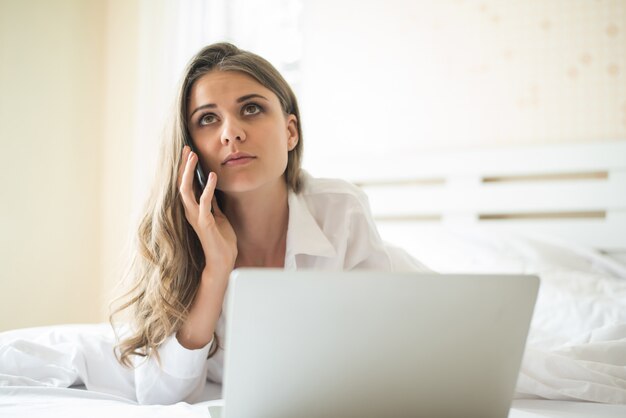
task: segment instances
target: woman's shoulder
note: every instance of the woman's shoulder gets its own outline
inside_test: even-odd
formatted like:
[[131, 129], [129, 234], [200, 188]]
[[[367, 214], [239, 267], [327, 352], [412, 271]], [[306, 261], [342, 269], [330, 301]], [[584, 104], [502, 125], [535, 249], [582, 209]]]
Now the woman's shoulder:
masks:
[[302, 187], [299, 193], [307, 198], [316, 199], [322, 199], [331, 197], [334, 199], [356, 200], [360, 202], [367, 202], [367, 198], [363, 190], [354, 184], [342, 179], [334, 178], [324, 178], [314, 177], [302, 169], [301, 174]]

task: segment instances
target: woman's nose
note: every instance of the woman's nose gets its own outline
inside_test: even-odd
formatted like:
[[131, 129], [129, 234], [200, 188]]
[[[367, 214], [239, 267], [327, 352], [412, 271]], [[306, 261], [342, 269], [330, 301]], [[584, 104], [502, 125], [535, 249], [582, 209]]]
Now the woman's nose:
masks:
[[246, 139], [245, 133], [239, 124], [235, 121], [226, 121], [223, 126], [222, 134], [221, 137], [221, 141], [223, 145], [227, 144], [231, 141], [237, 141], [244, 142]]

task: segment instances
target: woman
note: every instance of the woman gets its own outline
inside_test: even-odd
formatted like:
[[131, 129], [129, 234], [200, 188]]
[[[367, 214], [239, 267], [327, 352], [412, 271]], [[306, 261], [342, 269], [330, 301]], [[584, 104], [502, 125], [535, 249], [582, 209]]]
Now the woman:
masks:
[[[147, 357], [135, 364], [135, 381], [137, 400], [142, 403], [167, 403], [196, 399], [207, 378], [221, 383], [224, 347], [223, 343], [224, 320], [222, 309], [231, 270], [240, 267], [264, 267], [348, 270], [357, 268], [387, 270], [396, 269], [389, 250], [380, 239], [371, 216], [365, 195], [356, 187], [342, 181], [315, 179], [300, 169], [303, 143], [298, 105], [292, 90], [273, 66], [260, 57], [225, 42], [204, 47], [189, 63], [179, 92], [175, 122], [161, 152], [161, 170], [139, 229], [137, 251], [131, 272], [134, 286], [122, 299], [123, 303], [116, 312], [129, 310], [133, 326], [118, 346], [120, 361], [129, 367], [139, 357]], [[195, 173], [198, 164], [207, 176], [205, 188], [201, 190]], [[404, 256], [405, 268], [421, 269], [421, 265]]]

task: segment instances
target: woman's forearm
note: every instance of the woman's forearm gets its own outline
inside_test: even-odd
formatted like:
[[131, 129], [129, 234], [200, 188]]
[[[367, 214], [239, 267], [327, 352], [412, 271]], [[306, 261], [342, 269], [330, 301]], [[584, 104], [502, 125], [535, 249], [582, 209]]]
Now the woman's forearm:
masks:
[[220, 315], [228, 281], [228, 276], [224, 277], [218, 276], [205, 269], [202, 274], [199, 287], [186, 321], [177, 333], [176, 337], [181, 345], [188, 349], [198, 349], [204, 347], [211, 341]]

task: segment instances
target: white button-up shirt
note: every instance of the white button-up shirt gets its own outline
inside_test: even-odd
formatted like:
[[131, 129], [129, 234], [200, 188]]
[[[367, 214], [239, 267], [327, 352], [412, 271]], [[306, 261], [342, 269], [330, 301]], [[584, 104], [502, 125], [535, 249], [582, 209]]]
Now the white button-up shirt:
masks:
[[[303, 187], [298, 194], [290, 191], [288, 197], [289, 213], [284, 270], [310, 269], [323, 270], [343, 270], [362, 269], [392, 271], [429, 271], [426, 267], [400, 249], [386, 245], [380, 238], [370, 211], [367, 197], [361, 189], [345, 181], [333, 179], [315, 179], [304, 171], [302, 175]], [[205, 379], [221, 384], [223, 372], [225, 318], [225, 307], [216, 327], [216, 334], [220, 343], [217, 352], [208, 360], [207, 356], [213, 341], [201, 349], [189, 350], [181, 345], [173, 334], [159, 348], [161, 368], [152, 356], [140, 362], [135, 371], [135, 384], [137, 400], [141, 403], [153, 403], [166, 404], [185, 400], [190, 402], [198, 399], [204, 388]]]

